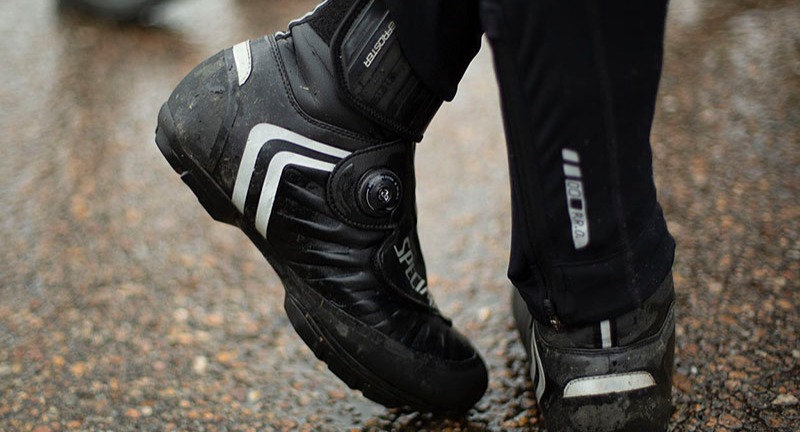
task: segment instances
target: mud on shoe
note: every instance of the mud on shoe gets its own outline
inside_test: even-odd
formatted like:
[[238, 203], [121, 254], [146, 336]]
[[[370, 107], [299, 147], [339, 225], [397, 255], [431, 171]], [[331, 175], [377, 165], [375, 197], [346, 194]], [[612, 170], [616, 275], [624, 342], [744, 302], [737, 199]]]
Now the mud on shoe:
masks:
[[407, 406], [424, 411], [459, 411], [468, 409], [484, 394], [488, 378], [483, 360], [467, 340], [440, 313], [430, 295], [416, 228], [414, 148], [441, 102], [415, 77], [394, 35], [395, 25], [380, 1], [330, 0], [299, 20], [291, 23], [287, 32], [243, 42], [206, 60], [184, 78], [159, 112], [156, 145], [214, 219], [240, 227], [273, 266], [285, 287], [285, 310], [297, 333], [334, 374], [369, 398], [390, 407]]
[[530, 360], [534, 391], [548, 431], [603, 432], [621, 431], [642, 432], [666, 431], [672, 411], [671, 392], [675, 336], [674, 292], [672, 279], [670, 275], [649, 299], [638, 309], [613, 319], [587, 326], [559, 330], [534, 320], [521, 296], [514, 290], [512, 308], [519, 333]]

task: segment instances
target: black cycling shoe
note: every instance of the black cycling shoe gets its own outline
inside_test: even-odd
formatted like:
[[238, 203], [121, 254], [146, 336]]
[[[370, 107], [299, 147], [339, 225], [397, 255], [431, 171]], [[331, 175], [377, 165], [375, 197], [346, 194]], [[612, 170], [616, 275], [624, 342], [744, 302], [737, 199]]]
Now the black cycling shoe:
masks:
[[417, 235], [413, 158], [415, 145], [441, 102], [413, 74], [394, 36], [395, 24], [380, 1], [330, 0], [290, 26], [288, 32], [241, 43], [206, 60], [186, 76], [160, 111], [156, 139], [160, 150], [214, 219], [240, 227], [262, 252], [282, 280], [285, 290], [285, 309], [294, 328], [313, 351], [339, 378], [371, 399], [390, 407], [408, 406], [425, 411], [458, 411], [468, 409], [485, 393], [488, 373], [479, 354], [438, 310], [428, 292], [425, 269]]
[[121, 22], [146, 22], [150, 17], [156, 6], [167, 0], [58, 0], [58, 7], [63, 10], [73, 10], [88, 15], [104, 19]]
[[623, 431], [649, 432], [666, 431], [672, 410], [671, 391], [675, 337], [674, 292], [671, 274], [650, 298], [638, 309], [598, 324], [578, 328], [558, 330], [534, 320], [521, 296], [515, 289], [512, 304], [515, 321], [531, 362], [531, 374], [536, 396], [548, 430], [552, 432], [571, 431], [600, 432]]

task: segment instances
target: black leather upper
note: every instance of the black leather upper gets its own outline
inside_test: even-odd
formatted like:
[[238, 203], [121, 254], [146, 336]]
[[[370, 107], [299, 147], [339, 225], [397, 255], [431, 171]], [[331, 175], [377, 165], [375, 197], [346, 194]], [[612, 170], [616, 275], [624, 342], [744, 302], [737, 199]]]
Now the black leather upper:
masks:
[[[214, 218], [240, 227], [264, 255], [280, 277], [285, 289], [284, 308], [293, 327], [318, 358], [348, 385], [361, 390], [366, 397], [389, 406], [411, 406], [422, 410], [445, 411], [469, 409], [483, 394], [488, 382], [486, 367], [477, 351], [439, 312], [428, 290], [426, 271], [417, 233], [414, 163], [415, 144], [440, 102], [432, 97], [412, 75], [391, 32], [384, 32], [378, 43], [372, 36], [375, 29], [392, 25], [383, 4], [377, 0], [338, 0], [322, 4], [312, 14], [290, 25], [289, 32], [240, 43], [206, 60], [185, 77], [160, 112], [156, 141], [162, 153]], [[367, 62], [371, 73], [355, 73], [342, 67], [341, 52]], [[347, 1], [352, 4], [334, 33], [329, 29]], [[327, 29], [321, 37], [311, 25]], [[361, 57], [366, 47], [370, 58]]]
[[[530, 361], [535, 393], [548, 430], [645, 431], [665, 431], [671, 412], [671, 393], [675, 337], [675, 322], [673, 281], [670, 275], [650, 298], [646, 299], [640, 308], [607, 321], [611, 334], [604, 344], [600, 339], [600, 323], [578, 327], [557, 329], [542, 323], [533, 318], [519, 293], [515, 290], [512, 305], [516, 324]], [[653, 383], [645, 387], [615, 392], [597, 384], [592, 388], [599, 394], [576, 397], [565, 395], [567, 387], [582, 382], [634, 375], [648, 376]]]
[[[230, 48], [199, 65], [178, 87], [168, 101], [182, 143], [227, 194], [232, 195], [244, 149], [254, 125], [269, 123], [349, 153], [342, 159], [298, 148], [290, 140], [274, 139], [264, 145], [255, 164], [244, 207], [245, 223], [254, 224], [267, 171], [274, 156], [287, 150], [336, 166], [330, 172], [293, 164], [284, 169], [274, 200], [265, 241], [273, 255], [271, 259], [297, 277], [283, 283], [301, 283], [306, 288], [316, 291], [342, 311], [384, 335], [420, 353], [447, 361], [480, 360], [474, 349], [437, 310], [427, 288], [425, 267], [416, 230], [413, 158], [414, 143], [358, 111], [339, 96], [329, 48], [310, 26], [301, 23], [292, 27], [289, 33], [276, 38], [271, 36], [249, 41], [253, 71], [244, 85], [239, 85], [235, 60]], [[389, 173], [399, 182], [399, 200], [391, 211], [378, 214], [366, 211], [358, 196], [360, 181], [377, 169]], [[415, 124], [414, 128], [421, 133], [422, 126]]]

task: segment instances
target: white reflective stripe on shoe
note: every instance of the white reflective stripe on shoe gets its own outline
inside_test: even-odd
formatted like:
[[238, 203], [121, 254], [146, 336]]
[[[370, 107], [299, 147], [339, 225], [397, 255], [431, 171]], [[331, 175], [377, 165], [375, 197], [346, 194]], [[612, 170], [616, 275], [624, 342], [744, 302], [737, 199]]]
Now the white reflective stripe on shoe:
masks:
[[293, 20], [288, 23], [288, 28], [290, 28], [303, 22], [303, 21], [319, 11], [329, 0], [325, 0], [320, 3], [312, 10], [307, 13], [301, 17]]
[[611, 333], [611, 329], [610, 320], [605, 320], [600, 323], [601, 339], [601, 347], [605, 349], [606, 348], [611, 348], [613, 345]]
[[255, 226], [259, 233], [265, 238], [268, 224], [271, 216], [277, 190], [284, 170], [287, 166], [292, 165], [301, 166], [322, 171], [331, 172], [336, 165], [304, 156], [289, 152], [281, 152], [274, 155], [270, 161], [267, 172], [261, 192], [255, 220]]
[[565, 386], [563, 398], [569, 398], [595, 396], [632, 391], [651, 387], [656, 385], [654, 378], [650, 373], [643, 371], [629, 373], [598, 376], [579, 378], [571, 381]]
[[532, 354], [534, 358], [531, 367], [531, 372], [532, 380], [536, 387], [535, 392], [537, 401], [541, 402], [541, 398], [545, 391], [546, 385], [544, 370], [536, 341], [536, 326], [534, 322], [532, 329], [531, 336]]
[[[232, 201], [242, 214], [258, 156], [263, 146], [271, 141], [280, 140], [322, 154], [341, 159], [348, 156], [350, 152], [322, 143], [315, 141], [304, 136], [272, 124], [264, 123], [255, 126], [251, 129], [239, 167], [233, 191]], [[275, 154], [269, 164], [261, 192], [256, 217], [256, 228], [266, 239], [266, 230], [271, 215], [275, 192], [285, 167], [291, 165], [297, 165], [330, 172], [334, 168], [333, 164], [290, 152], [286, 151]]]
[[250, 76], [252, 71], [252, 55], [250, 43], [249, 41], [245, 41], [234, 46], [232, 49], [237, 71], [239, 86], [243, 86]]

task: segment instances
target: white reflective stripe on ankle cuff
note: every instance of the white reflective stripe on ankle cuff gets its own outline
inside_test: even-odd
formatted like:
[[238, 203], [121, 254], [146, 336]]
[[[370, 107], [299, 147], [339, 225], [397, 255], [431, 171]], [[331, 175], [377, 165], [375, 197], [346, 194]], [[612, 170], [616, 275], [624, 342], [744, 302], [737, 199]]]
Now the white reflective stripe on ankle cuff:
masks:
[[537, 401], [541, 402], [542, 397], [546, 389], [546, 380], [543, 366], [536, 339], [536, 326], [535, 322], [532, 326], [531, 336], [532, 354], [534, 358], [534, 362], [531, 366], [533, 382], [536, 386], [535, 393]]
[[564, 398], [569, 398], [591, 396], [595, 396], [625, 392], [647, 388], [656, 385], [655, 381], [652, 375], [647, 372], [642, 371], [638, 372], [626, 373], [581, 378], [570, 381], [566, 386], [564, 390]]
[[602, 348], [611, 348], [613, 344], [612, 341], [610, 320], [605, 320], [600, 323], [601, 339]]

